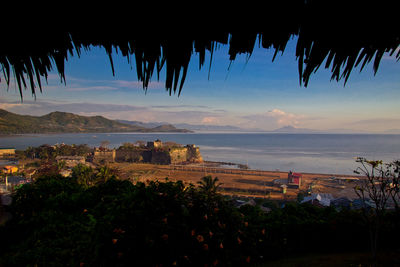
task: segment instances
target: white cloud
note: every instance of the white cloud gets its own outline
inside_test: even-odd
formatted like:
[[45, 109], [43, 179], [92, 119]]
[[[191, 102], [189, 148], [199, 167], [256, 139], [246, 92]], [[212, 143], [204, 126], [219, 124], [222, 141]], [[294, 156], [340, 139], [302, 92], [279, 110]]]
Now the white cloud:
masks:
[[126, 105], [113, 104], [93, 103], [84, 102], [78, 103], [72, 103], [56, 101], [44, 101], [38, 100], [34, 101], [30, 100], [27, 100], [23, 102], [12, 101], [12, 102], [4, 100], [0, 98], [0, 108], [3, 109], [20, 114], [33, 115], [43, 115], [55, 111], [70, 112], [80, 114], [91, 114], [100, 113], [105, 114], [109, 112], [133, 112], [146, 110], [147, 108], [142, 106]]
[[220, 120], [216, 117], [204, 117], [201, 122], [204, 123], [218, 123], [219, 121]]
[[42, 108], [40, 103], [35, 102], [31, 101], [21, 102], [16, 101], [12, 102], [4, 102], [0, 97], [0, 109], [2, 109], [20, 114], [29, 115], [43, 115], [40, 113], [41, 112], [37, 113], [35, 111]]
[[240, 117], [247, 121], [243, 124], [247, 124], [250, 127], [260, 128], [268, 130], [272, 130], [284, 126], [288, 126], [299, 127], [304, 120], [308, 120], [306, 116], [299, 114], [290, 113], [279, 109], [273, 109], [263, 113], [252, 114]]
[[274, 109], [272, 110], [267, 112], [266, 115], [266, 116], [275, 118], [278, 125], [281, 126], [286, 126], [288, 125], [296, 127], [297, 126], [302, 122], [300, 121], [306, 117], [303, 115], [296, 114], [292, 113], [288, 113], [278, 109]]
[[0, 103], [0, 109], [4, 109], [6, 110], [11, 109], [17, 107], [19, 107], [23, 104], [21, 103]]

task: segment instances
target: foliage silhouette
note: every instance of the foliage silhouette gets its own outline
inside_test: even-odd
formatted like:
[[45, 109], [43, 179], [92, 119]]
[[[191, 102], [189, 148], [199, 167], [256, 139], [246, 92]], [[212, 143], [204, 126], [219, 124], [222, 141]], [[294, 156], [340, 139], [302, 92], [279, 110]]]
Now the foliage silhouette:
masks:
[[213, 178], [212, 177], [211, 175], [203, 177], [199, 182], [198, 182], [200, 190], [206, 194], [208, 195], [212, 195], [216, 194], [218, 189], [222, 184], [217, 181], [219, 181], [217, 177]]
[[[362, 202], [362, 209], [364, 217], [369, 229], [370, 242], [371, 246], [371, 252], [375, 260], [378, 248], [378, 241], [382, 220], [383, 219], [388, 207], [389, 201], [392, 200], [396, 210], [396, 214], [399, 214], [400, 186], [399, 180], [400, 178], [399, 171], [400, 161], [395, 161], [391, 163], [385, 163], [381, 160], [376, 160], [374, 161], [359, 157], [356, 161], [361, 165], [354, 172], [358, 174], [363, 174], [365, 178], [362, 181], [362, 183], [354, 188], [355, 192]], [[399, 221], [396, 222], [400, 226]]]
[[[185, 266], [244, 266], [255, 263], [307, 252], [312, 248], [313, 252], [368, 250], [365, 228], [361, 220], [361, 213], [356, 211], [337, 211], [331, 208], [323, 209], [312, 206], [287, 203], [284, 208], [265, 213], [257, 206], [244, 205], [239, 209], [231, 205], [231, 200], [217, 194], [210, 195], [192, 185], [186, 186], [181, 182], [163, 182], [155, 181], [133, 184], [128, 181], [122, 181], [111, 178], [107, 182], [88, 187], [80, 184], [75, 179], [55, 176], [42, 178], [17, 190], [10, 211], [14, 216], [6, 225], [0, 228], [0, 234], [4, 242], [0, 243], [0, 264], [7, 266], [48, 265], [125, 266], [153, 266], [157, 265], [170, 266], [178, 265]], [[387, 214], [384, 230], [382, 234], [382, 247], [398, 248], [399, 233], [391, 223], [393, 214]]]

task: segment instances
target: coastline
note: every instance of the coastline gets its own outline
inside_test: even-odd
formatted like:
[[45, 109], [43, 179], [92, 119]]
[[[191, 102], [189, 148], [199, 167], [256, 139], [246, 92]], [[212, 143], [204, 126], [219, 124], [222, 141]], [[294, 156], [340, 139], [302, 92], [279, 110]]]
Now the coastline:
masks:
[[125, 142], [135, 142], [139, 140], [146, 141], [160, 139], [164, 141], [169, 141], [181, 144], [195, 144], [199, 147], [203, 160], [221, 162], [226, 162], [225, 167], [238, 168], [234, 165], [230, 165], [231, 162], [245, 164], [254, 169], [270, 171], [282, 170], [316, 174], [328, 174], [333, 176], [344, 175], [353, 176], [353, 172], [358, 166], [353, 157], [363, 157], [373, 160], [382, 160], [386, 162], [390, 162], [399, 158], [400, 144], [400, 136], [392, 135], [378, 135], [374, 136], [358, 135], [331, 135], [289, 134], [242, 134], [232, 133], [225, 135], [221, 134], [197, 133], [154, 133], [120, 132], [118, 133], [99, 133], [39, 134], [1, 135], [0, 141], [3, 147], [12, 147], [18, 150], [23, 150], [30, 146], [35, 147], [45, 144], [86, 144], [91, 147], [98, 147], [102, 141], [109, 141], [109, 148], [119, 147]]

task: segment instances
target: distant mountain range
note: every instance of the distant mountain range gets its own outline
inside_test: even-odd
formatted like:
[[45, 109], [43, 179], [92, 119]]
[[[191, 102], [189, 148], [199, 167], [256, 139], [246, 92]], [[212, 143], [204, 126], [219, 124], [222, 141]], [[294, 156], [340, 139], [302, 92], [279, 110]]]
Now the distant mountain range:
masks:
[[[201, 132], [254, 132], [277, 133], [368, 133], [366, 132], [344, 129], [332, 129], [324, 131], [304, 128], [298, 128], [291, 126], [285, 126], [275, 130], [270, 131], [254, 128], [245, 128], [229, 125], [202, 125], [182, 123], [173, 125], [167, 122], [146, 122], [122, 120], [112, 120], [99, 116], [83, 116], [65, 112], [52, 112], [43, 116], [37, 116], [21, 115], [13, 113], [0, 109], [0, 134], [15, 134], [38, 133], [63, 133], [116, 132], [171, 132], [184, 133], [196, 131]], [[400, 129], [392, 129], [381, 133], [390, 134], [400, 134]]]
[[164, 125], [171, 125], [170, 123], [166, 122], [147, 122], [149, 123], [138, 121], [120, 120], [115, 120], [121, 123], [138, 126], [140, 127], [147, 128], [151, 128], [158, 127]]
[[321, 133], [342, 134], [372, 134], [370, 133], [377, 134], [400, 134], [400, 129], [392, 129], [380, 132], [369, 132], [360, 130], [346, 129], [342, 128], [334, 129], [322, 130], [318, 130], [303, 128], [296, 128], [292, 126], [284, 126], [284, 127], [277, 129], [271, 132], [282, 133]]
[[282, 133], [318, 133], [322, 131], [320, 131], [311, 129], [303, 128], [296, 128], [292, 126], [284, 126], [284, 127], [274, 130], [271, 132]]
[[56, 111], [43, 116], [37, 116], [21, 115], [13, 113], [0, 109], [0, 134], [15, 134], [38, 133], [69, 133], [110, 132], [190, 132], [189, 130], [183, 129], [179, 129], [170, 124], [164, 125], [159, 125], [149, 128], [130, 124], [122, 123], [118, 121], [107, 119], [101, 116], [96, 116], [90, 117], [77, 115], [72, 113], [60, 112]]
[[[186, 129], [197, 132], [249, 132], [272, 133], [300, 133], [304, 134], [311, 133], [319, 134], [317, 133], [346, 134], [363, 134], [372, 133], [364, 131], [349, 129], [341, 128], [324, 130], [320, 130], [304, 128], [297, 128], [289, 125], [273, 130], [265, 130], [257, 128], [243, 128], [235, 126], [229, 125], [203, 125], [182, 123], [174, 124], [174, 127]], [[144, 127], [155, 127], [168, 124], [167, 122], [148, 122], [148, 123], [137, 121], [117, 120], [123, 123]], [[382, 134], [400, 134], [400, 129], [393, 129], [381, 132], [375, 132]]]
[[237, 132], [262, 131], [264, 130], [258, 129], [246, 129], [235, 126], [227, 125], [195, 125], [183, 123], [179, 124], [175, 124], [176, 127], [188, 129], [195, 131], [219, 131], [224, 132], [224, 131], [228, 132], [232, 131], [233, 132]]
[[274, 130], [271, 132], [280, 133], [317, 133], [315, 134], [321, 133], [340, 134], [353, 134], [362, 133], [366, 133], [368, 132], [358, 131], [360, 130], [342, 129], [337, 129], [319, 130], [303, 128], [298, 128], [291, 126], [284, 126], [284, 127]]
[[388, 129], [390, 130], [386, 130], [385, 133], [390, 134], [400, 134], [400, 129]]
[[[181, 128], [193, 131], [207, 131], [236, 132], [247, 132], [251, 131], [258, 132], [264, 132], [264, 130], [260, 129], [253, 128], [249, 129], [241, 128], [236, 126], [226, 125], [200, 125], [196, 124], [178, 123], [179, 124], [174, 124], [175, 127], [180, 128]], [[138, 126], [143, 127], [156, 127], [162, 125], [169, 124], [166, 122], [148, 122], [148, 123], [137, 121], [117, 120], [120, 122], [124, 123]]]

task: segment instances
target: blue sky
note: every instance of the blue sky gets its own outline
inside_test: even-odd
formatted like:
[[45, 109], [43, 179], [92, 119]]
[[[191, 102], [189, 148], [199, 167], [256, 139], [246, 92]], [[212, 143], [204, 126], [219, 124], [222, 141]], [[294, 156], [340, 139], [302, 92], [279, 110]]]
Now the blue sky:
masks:
[[56, 72], [50, 73], [47, 86], [44, 82], [42, 94], [38, 93], [35, 101], [27, 90], [24, 95], [24, 103], [20, 101], [19, 95], [13, 82], [8, 90], [4, 82], [0, 84], [0, 108], [22, 114], [42, 115], [55, 110], [71, 112], [83, 115], [102, 115], [108, 118], [144, 121], [149, 122], [159, 121], [173, 123], [232, 125], [248, 128], [257, 128], [271, 130], [288, 125], [300, 128], [307, 128], [324, 130], [337, 129], [352, 129], [357, 131], [381, 132], [390, 129], [400, 129], [400, 109], [398, 102], [400, 95], [400, 64], [392, 57], [385, 55], [376, 76], [373, 75], [372, 64], [367, 65], [361, 74], [357, 68], [353, 71], [346, 85], [341, 81], [330, 81], [331, 72], [321, 67], [316, 74], [312, 75], [308, 87], [299, 86], [297, 63], [295, 56], [295, 40], [291, 40], [282, 56], [279, 53], [272, 64], [273, 50], [267, 50], [256, 46], [249, 60], [245, 54], [237, 57], [235, 61], [230, 64], [227, 46], [220, 45], [214, 53], [211, 69], [210, 79], [208, 79], [209, 54], [202, 69], [199, 71], [198, 54], [193, 54], [185, 84], [181, 95], [169, 95], [164, 88], [164, 75], [160, 75], [160, 81], [155, 74], [146, 94], [142, 89], [142, 84], [138, 82], [134, 64], [128, 64], [127, 59], [118, 54], [113, 54], [115, 74], [113, 77], [108, 57], [103, 49], [94, 48], [78, 57], [69, 57], [66, 63], [66, 85], [62, 84]]

